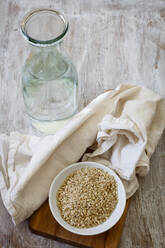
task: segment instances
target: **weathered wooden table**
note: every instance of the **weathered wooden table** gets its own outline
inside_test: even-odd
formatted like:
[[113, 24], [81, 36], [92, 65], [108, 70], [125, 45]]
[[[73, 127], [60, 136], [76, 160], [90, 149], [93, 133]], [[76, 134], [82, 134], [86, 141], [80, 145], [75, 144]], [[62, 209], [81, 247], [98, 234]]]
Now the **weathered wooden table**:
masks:
[[[33, 131], [24, 112], [23, 100], [21, 94], [21, 83], [20, 79], [21, 69], [28, 52], [25, 43], [21, 37], [19, 31], [19, 22], [24, 14], [32, 8], [41, 7], [49, 7], [54, 8], [65, 13], [69, 20], [70, 24], [70, 30], [65, 40], [65, 45], [73, 60], [78, 69], [79, 77], [79, 85], [81, 96], [81, 108], [88, 103], [99, 94], [108, 89], [116, 87], [118, 84], [128, 82], [147, 86], [165, 97], [165, 2], [160, 0], [156, 1], [138, 0], [134, 1], [110, 0], [95, 0], [91, 1], [85, 0], [74, 0], [70, 1], [62, 0], [38, 0], [34, 1], [30, 0], [15, 1], [11, 0], [0, 0], [0, 34], [1, 38], [0, 57], [0, 132], [9, 133], [10, 131], [17, 130], [24, 133], [32, 133]], [[140, 179], [140, 188], [137, 193], [133, 196], [122, 237], [120, 245], [121, 248], [161, 248], [165, 247], [165, 140], [165, 132], [151, 160], [151, 168], [150, 172], [146, 178]], [[7, 248], [23, 248], [27, 247], [31, 248], [35, 247], [46, 248], [65, 248], [71, 246], [37, 236], [30, 232], [26, 221], [15, 228], [11, 220], [0, 199], [0, 247]]]

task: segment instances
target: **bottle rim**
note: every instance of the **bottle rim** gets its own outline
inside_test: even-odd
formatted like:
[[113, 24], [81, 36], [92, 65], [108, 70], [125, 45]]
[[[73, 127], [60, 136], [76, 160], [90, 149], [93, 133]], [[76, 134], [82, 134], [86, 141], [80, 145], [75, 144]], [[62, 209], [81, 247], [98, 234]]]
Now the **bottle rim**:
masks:
[[[40, 9], [35, 9], [27, 13], [23, 18], [20, 25], [20, 30], [25, 40], [29, 43], [34, 46], [43, 47], [52, 46], [62, 41], [63, 38], [66, 34], [68, 30], [69, 26], [69, 24], [64, 15], [59, 12], [59, 11], [52, 9], [47, 8], [44, 8]], [[26, 27], [32, 16], [42, 12], [50, 12], [48, 13], [53, 14], [57, 17], [60, 18], [63, 24], [63, 29], [61, 33], [57, 36], [52, 39], [44, 40], [40, 40], [33, 37], [29, 35]]]

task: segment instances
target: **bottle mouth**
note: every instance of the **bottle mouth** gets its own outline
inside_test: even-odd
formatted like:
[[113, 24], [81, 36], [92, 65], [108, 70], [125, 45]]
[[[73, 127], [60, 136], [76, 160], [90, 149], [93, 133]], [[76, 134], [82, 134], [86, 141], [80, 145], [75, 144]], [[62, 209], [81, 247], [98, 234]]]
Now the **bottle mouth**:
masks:
[[64, 15], [57, 11], [52, 9], [36, 9], [26, 14], [22, 21], [20, 26], [22, 35], [28, 42], [34, 46], [42, 47], [51, 46], [61, 41], [67, 32], [68, 28], [69, 25], [64, 16]]

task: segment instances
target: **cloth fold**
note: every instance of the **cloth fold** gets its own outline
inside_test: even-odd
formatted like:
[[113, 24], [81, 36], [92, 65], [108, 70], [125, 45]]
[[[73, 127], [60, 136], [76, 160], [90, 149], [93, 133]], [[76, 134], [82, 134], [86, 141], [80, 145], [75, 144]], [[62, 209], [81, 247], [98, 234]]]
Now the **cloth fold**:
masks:
[[111, 168], [115, 170], [123, 179], [128, 180], [132, 177], [135, 168], [131, 165], [136, 165], [142, 154], [144, 150], [146, 143], [146, 137], [143, 137], [135, 123], [132, 122], [128, 117], [124, 117], [116, 118], [111, 115], [106, 115], [103, 120], [98, 126], [98, 134], [96, 140], [98, 144], [98, 148], [91, 154], [86, 154], [85, 157], [93, 158], [101, 155], [106, 153], [106, 159], [110, 160], [111, 164]]
[[[0, 188], [2, 199], [6, 208], [10, 214], [14, 223], [17, 224], [27, 218], [47, 199], [50, 186], [53, 179], [62, 169], [82, 158], [83, 161], [96, 161], [112, 168], [119, 175], [122, 180], [126, 190], [127, 198], [134, 194], [139, 187], [137, 175], [144, 176], [149, 172], [149, 161], [160, 138], [165, 126], [165, 101], [161, 96], [146, 88], [134, 85], [122, 84], [115, 89], [102, 94], [95, 99], [85, 108], [68, 122], [65, 127], [59, 130], [56, 134], [43, 137], [39, 137], [21, 134], [17, 132], [13, 132], [8, 136], [4, 134], [0, 135]], [[92, 152], [84, 154], [89, 146]]]

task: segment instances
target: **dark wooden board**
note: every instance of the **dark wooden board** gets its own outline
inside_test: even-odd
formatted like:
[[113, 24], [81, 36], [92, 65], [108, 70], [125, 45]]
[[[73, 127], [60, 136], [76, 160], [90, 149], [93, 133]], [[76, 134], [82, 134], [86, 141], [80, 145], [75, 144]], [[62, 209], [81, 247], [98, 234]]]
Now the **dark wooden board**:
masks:
[[29, 227], [32, 232], [36, 234], [63, 242], [79, 247], [92, 248], [117, 248], [119, 244], [127, 213], [130, 201], [131, 200], [127, 200], [125, 210], [121, 218], [115, 226], [109, 230], [101, 234], [92, 236], [83, 236], [71, 233], [58, 224], [52, 215], [49, 206], [48, 201], [47, 201], [30, 217], [29, 222]]

